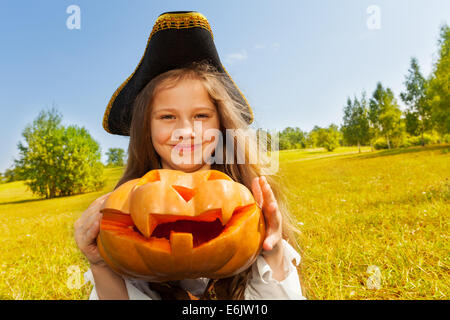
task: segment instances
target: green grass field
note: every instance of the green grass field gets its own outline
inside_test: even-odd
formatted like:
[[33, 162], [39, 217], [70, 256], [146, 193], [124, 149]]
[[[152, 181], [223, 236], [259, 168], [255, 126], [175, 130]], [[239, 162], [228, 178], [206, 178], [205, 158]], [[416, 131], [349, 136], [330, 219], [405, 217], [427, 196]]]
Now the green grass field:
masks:
[[[280, 151], [280, 173], [288, 187], [290, 200], [298, 222], [302, 261], [299, 269], [305, 294], [310, 299], [448, 299], [450, 291], [449, 231], [450, 169], [450, 145], [369, 152], [371, 148], [362, 147], [363, 153], [357, 154], [357, 148], [340, 148], [329, 154], [322, 149]], [[121, 168], [104, 170], [108, 179], [105, 188], [99, 192], [48, 200], [38, 199], [28, 192], [22, 181], [0, 185], [0, 299], [87, 299], [92, 287], [82, 282], [82, 275], [88, 268], [88, 263], [78, 250], [73, 237], [73, 223], [94, 199], [112, 190], [122, 172]], [[380, 273], [380, 281], [374, 289], [368, 283], [375, 275], [366, 271], [374, 266]]]

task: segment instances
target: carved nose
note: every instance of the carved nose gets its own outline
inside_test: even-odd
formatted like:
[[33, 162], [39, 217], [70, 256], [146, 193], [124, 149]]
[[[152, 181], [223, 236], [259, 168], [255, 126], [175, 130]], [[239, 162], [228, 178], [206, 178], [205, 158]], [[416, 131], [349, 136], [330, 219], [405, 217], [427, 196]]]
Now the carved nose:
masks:
[[191, 189], [186, 187], [174, 185], [172, 185], [172, 188], [176, 190], [176, 191], [186, 202], [190, 201], [190, 200], [194, 195], [195, 194], [194, 189]]

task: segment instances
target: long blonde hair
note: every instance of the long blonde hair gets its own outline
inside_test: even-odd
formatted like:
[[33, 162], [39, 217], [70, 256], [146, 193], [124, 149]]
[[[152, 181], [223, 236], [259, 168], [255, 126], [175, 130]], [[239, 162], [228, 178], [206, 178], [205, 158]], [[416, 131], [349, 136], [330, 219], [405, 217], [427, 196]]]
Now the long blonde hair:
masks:
[[[135, 100], [131, 124], [127, 166], [116, 188], [127, 181], [140, 177], [151, 170], [160, 168], [160, 158], [152, 143], [150, 122], [151, 108], [154, 96], [159, 88], [175, 86], [182, 79], [195, 79], [201, 81], [218, 111], [222, 136], [226, 137], [226, 129], [245, 129], [249, 127], [244, 118], [252, 118], [245, 107], [240, 104], [232, 89], [232, 85], [226, 77], [206, 62], [200, 62], [181, 68], [168, 71], [159, 75], [150, 81], [141, 91]], [[253, 178], [264, 175], [264, 168], [258, 163], [251, 163], [249, 155], [258, 155], [258, 159], [264, 158], [266, 150], [257, 148], [257, 141], [250, 141], [244, 139], [255, 139], [254, 135], [243, 139], [239, 135], [240, 130], [236, 130], [237, 134], [234, 138], [240, 141], [248, 141], [248, 144], [234, 143], [235, 150], [234, 155], [240, 154], [246, 156], [243, 164], [238, 164], [236, 158], [232, 161], [226, 161], [226, 146], [223, 142], [223, 164], [212, 163], [211, 169], [222, 171], [251, 190], [251, 185]], [[279, 175], [265, 175], [277, 200], [282, 217], [283, 238], [298, 250], [297, 236], [298, 231], [294, 217], [289, 208], [285, 190]]]

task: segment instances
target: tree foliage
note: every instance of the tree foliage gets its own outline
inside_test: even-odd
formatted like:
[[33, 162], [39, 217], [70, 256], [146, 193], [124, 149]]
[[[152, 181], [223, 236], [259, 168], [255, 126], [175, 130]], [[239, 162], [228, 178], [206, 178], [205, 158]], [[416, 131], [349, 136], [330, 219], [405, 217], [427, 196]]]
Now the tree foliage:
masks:
[[61, 125], [62, 117], [55, 108], [49, 111], [41, 111], [33, 123], [26, 126], [22, 133], [25, 143], [18, 142], [19, 159], [15, 161], [15, 165], [26, 184], [32, 192], [46, 198], [51, 198], [59, 196], [65, 196], [97, 190], [104, 186], [103, 173], [103, 166], [100, 160], [101, 155], [99, 145], [90, 135], [86, 129], [75, 126], [65, 127]]
[[428, 84], [427, 91], [427, 95], [431, 111], [431, 116], [434, 127], [441, 135], [450, 134], [450, 27], [444, 24], [441, 28], [439, 43], [440, 46], [438, 54], [438, 58], [434, 66], [433, 71]]
[[344, 110], [344, 115], [342, 128], [342, 133], [345, 140], [350, 144], [354, 145], [354, 144], [358, 145], [359, 151], [361, 153], [360, 146], [365, 144], [369, 139], [369, 127], [368, 110], [366, 96], [364, 92], [360, 101], [355, 96], [353, 102], [349, 97], [347, 100], [347, 104]]
[[123, 166], [124, 164], [125, 151], [121, 148], [109, 148], [107, 152], [106, 153], [107, 158], [108, 156], [107, 165], [108, 166]]
[[297, 127], [293, 128], [292, 127], [288, 127], [279, 133], [279, 149], [281, 150], [292, 149], [298, 149], [303, 148], [305, 147], [306, 133], [301, 130], [301, 129]]
[[430, 106], [426, 98], [426, 80], [421, 73], [418, 62], [416, 58], [411, 58], [410, 67], [404, 83], [406, 90], [399, 95], [403, 101], [408, 107], [408, 109], [405, 113], [406, 121], [406, 131], [411, 135], [416, 135], [418, 130], [420, 132], [422, 140], [422, 145], [425, 145], [423, 136], [425, 132], [431, 128], [431, 117]]
[[402, 112], [395, 98], [394, 94], [390, 88], [384, 88], [381, 82], [378, 82], [369, 104], [369, 118], [373, 125], [374, 129], [374, 134], [376, 137], [381, 136], [385, 138], [389, 149], [391, 148], [391, 141], [401, 136], [404, 129], [404, 123], [401, 119]]
[[17, 181], [21, 180], [21, 178], [17, 169], [18, 168], [13, 167], [11, 168], [6, 169], [4, 173], [0, 173], [0, 183], [5, 183]]
[[313, 147], [323, 147], [328, 151], [332, 151], [341, 145], [339, 143], [341, 136], [340, 132], [337, 125], [332, 124], [327, 128], [323, 128], [316, 126], [312, 129], [308, 136], [307, 142]]

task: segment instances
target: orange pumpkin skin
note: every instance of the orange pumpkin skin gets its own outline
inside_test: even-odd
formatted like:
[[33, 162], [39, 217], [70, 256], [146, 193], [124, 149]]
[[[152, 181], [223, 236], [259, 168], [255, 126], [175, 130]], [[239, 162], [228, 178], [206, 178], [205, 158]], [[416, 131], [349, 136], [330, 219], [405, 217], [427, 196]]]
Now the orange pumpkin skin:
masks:
[[265, 234], [264, 218], [251, 193], [245, 186], [232, 180], [228, 175], [216, 170], [202, 170], [192, 173], [166, 169], [151, 170], [141, 178], [128, 181], [115, 190], [104, 203], [101, 210], [103, 214], [97, 244], [101, 255], [111, 268], [120, 274], [153, 282], [170, 281], [203, 277], [215, 279], [229, 277], [245, 270], [254, 262], [261, 249]]

